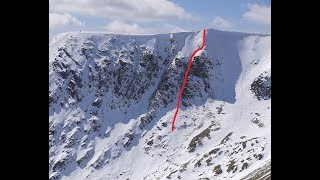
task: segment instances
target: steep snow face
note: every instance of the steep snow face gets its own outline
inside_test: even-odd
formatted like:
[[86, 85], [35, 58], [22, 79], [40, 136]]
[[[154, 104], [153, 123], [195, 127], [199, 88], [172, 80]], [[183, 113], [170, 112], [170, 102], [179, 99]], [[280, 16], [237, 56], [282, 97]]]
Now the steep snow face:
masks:
[[175, 131], [171, 132], [171, 124], [179, 91], [190, 55], [202, 42], [202, 31], [144, 36], [114, 35], [99, 33], [66, 33], [58, 35], [49, 41], [49, 179], [237, 179], [263, 176], [268, 177], [270, 173], [271, 83], [271, 59], [270, 36], [262, 35], [220, 31], [208, 29], [205, 47], [194, 59], [182, 98], [182, 105], [177, 118]]

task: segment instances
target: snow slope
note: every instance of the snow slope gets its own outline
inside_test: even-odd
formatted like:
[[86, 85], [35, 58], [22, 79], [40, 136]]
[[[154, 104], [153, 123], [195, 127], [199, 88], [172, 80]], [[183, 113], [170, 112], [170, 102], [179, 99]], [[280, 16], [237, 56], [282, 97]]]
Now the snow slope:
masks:
[[271, 35], [265, 35], [220, 31], [208, 28], [205, 49], [194, 59], [182, 99], [182, 103], [175, 126], [175, 131], [171, 132], [171, 122], [175, 111], [176, 99], [190, 55], [202, 41], [202, 31], [142, 36], [116, 35], [97, 33], [66, 33], [58, 35], [49, 41], [49, 172], [50, 179], [237, 179], [255, 177], [269, 173], [271, 158], [271, 65]]

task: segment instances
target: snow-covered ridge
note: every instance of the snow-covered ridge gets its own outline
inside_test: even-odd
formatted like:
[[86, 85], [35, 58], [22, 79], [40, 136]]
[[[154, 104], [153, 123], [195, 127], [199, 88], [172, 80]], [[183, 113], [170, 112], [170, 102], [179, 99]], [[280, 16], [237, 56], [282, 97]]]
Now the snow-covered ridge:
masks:
[[202, 43], [202, 31], [141, 36], [127, 35], [116, 35], [100, 33], [68, 33], [60, 34], [50, 40], [49, 47], [49, 143], [50, 150], [49, 167], [50, 179], [192, 179], [206, 178], [213, 179], [239, 179], [253, 172], [270, 160], [271, 62], [270, 36], [235, 32], [227, 32], [208, 29], [205, 49], [194, 59], [182, 100], [182, 105], [177, 119], [175, 132], [171, 132], [171, 121], [173, 117], [176, 100], [190, 54]]

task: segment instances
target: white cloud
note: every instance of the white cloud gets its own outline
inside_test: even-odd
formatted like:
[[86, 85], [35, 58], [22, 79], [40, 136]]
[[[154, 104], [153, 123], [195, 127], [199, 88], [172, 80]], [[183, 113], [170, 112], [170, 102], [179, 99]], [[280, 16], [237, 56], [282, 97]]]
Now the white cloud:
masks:
[[67, 14], [50, 13], [49, 14], [49, 29], [58, 28], [67, 27], [65, 26], [83, 27], [84, 25], [84, 23], [79, 20], [71, 15], [66, 13]]
[[243, 17], [248, 20], [256, 23], [270, 25], [271, 23], [271, 6], [264, 6], [256, 4], [250, 4], [250, 2], [247, 6], [249, 9], [250, 10], [243, 14]]
[[158, 34], [165, 33], [163, 34], [172, 33], [182, 32], [186, 32], [189, 31], [185, 29], [176, 25], [169, 24], [167, 23], [163, 23], [165, 24], [160, 24], [152, 26], [152, 28], [149, 28], [147, 29], [149, 33], [154, 34]]
[[215, 17], [209, 24], [214, 28], [220, 29], [222, 30], [226, 30], [231, 28], [232, 27], [232, 23], [229, 21], [220, 17]]
[[160, 31], [163, 31], [160, 33], [173, 33], [180, 32], [184, 32], [189, 31], [185, 29], [178, 26], [169, 24], [166, 24], [162, 27], [164, 28]]
[[144, 34], [147, 32], [137, 24], [136, 23], [128, 24], [130, 23], [125, 23], [121, 21], [116, 20], [109, 23], [104, 27], [107, 31], [111, 33], [124, 34]]
[[169, 24], [161, 24], [161, 26], [156, 26], [156, 25], [152, 27], [151, 28], [149, 24], [148, 27], [142, 27], [141, 25], [134, 23], [128, 23], [118, 20], [116, 20], [109, 23], [105, 26], [102, 28], [104, 29], [108, 32], [110, 33], [121, 34], [149, 34], [168, 33], [181, 32], [188, 31], [178, 26]]
[[188, 19], [192, 18], [190, 14], [186, 12], [183, 8], [176, 4], [168, 0], [104, 0], [76, 0], [78, 1], [70, 0], [49, 0], [49, 7], [52, 12], [65, 12], [85, 15], [89, 15], [97, 17], [103, 17], [114, 20], [114, 19], [127, 20], [144, 21], [148, 21], [161, 20], [170, 18], [183, 19]]

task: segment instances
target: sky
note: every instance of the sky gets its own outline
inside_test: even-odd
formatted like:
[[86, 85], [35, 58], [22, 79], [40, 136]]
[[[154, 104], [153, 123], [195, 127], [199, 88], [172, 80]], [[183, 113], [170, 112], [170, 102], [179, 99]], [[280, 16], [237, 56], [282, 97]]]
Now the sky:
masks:
[[151, 34], [168, 33], [188, 31], [197, 31], [206, 28], [212, 28], [229, 31], [266, 33], [271, 33], [271, 0], [49, 0], [49, 37], [52, 37], [59, 33], [71, 31], [95, 31], [120, 34]]

